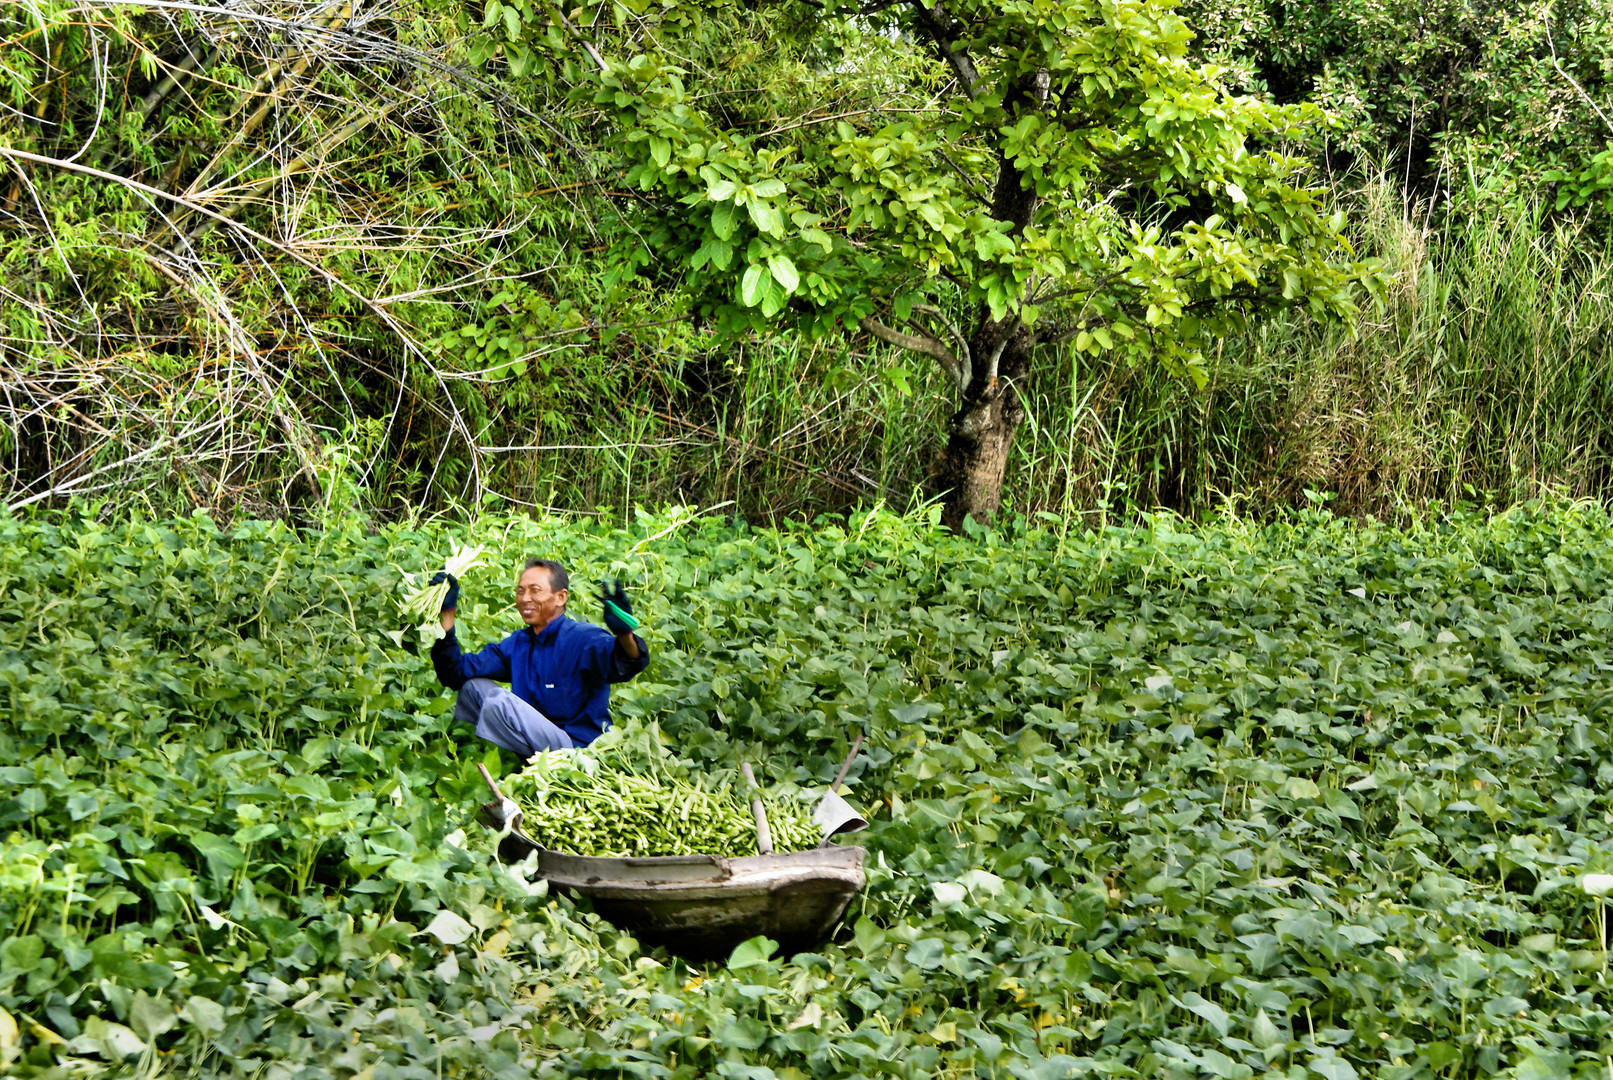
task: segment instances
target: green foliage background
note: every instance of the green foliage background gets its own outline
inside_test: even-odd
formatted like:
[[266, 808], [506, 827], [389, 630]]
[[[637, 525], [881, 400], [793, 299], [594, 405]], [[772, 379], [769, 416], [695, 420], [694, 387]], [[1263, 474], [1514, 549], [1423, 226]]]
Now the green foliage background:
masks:
[[[12, 1075], [397, 1076], [625, 1074], [644, 1077], [1105, 1076], [1601, 1076], [1613, 1039], [1602, 910], [1579, 876], [1613, 871], [1608, 724], [1613, 519], [1596, 507], [1558, 503], [1398, 530], [1303, 512], [1275, 523], [1191, 527], [1170, 517], [1089, 534], [1014, 527], [967, 537], [935, 532], [928, 516], [863, 515], [778, 531], [741, 529], [679, 513], [615, 529], [524, 518], [378, 527], [355, 517], [309, 533], [263, 523], [221, 532], [204, 516], [106, 525], [70, 518], [0, 521], [0, 695], [5, 859], [0, 860], [0, 1050]], [[726, 963], [692, 970], [498, 870], [472, 820], [481, 750], [447, 724], [448, 706], [421, 659], [381, 649], [398, 565], [420, 566], [453, 537], [493, 544], [504, 565], [540, 548], [587, 574], [626, 572], [647, 619], [653, 667], [615, 696], [617, 718], [635, 729], [653, 719], [687, 767], [721, 774], [749, 756], [771, 784], [826, 784], [858, 726], [869, 733], [851, 795], [868, 813], [869, 884], [840, 935], [813, 953], [781, 958], [755, 942]], [[498, 573], [466, 582], [467, 640], [493, 635], [510, 619]]]
[[[0, 9], [0, 143], [71, 168], [10, 156], [0, 188], [0, 467], [7, 506], [60, 505], [75, 495], [152, 513], [206, 506], [223, 518], [319, 514], [354, 497], [385, 514], [459, 504], [625, 513], [636, 502], [732, 503], [750, 521], [924, 497], [955, 396], [941, 372], [860, 337], [762, 333], [720, 345], [672, 299], [606, 255], [641, 228], [611, 123], [593, 106], [585, 41], [630, 54], [655, 22], [679, 17], [712, 92], [787, 123], [812, 116], [800, 99], [823, 59], [784, 48], [791, 20], [759, 20], [720, 5], [614, 6], [577, 14], [568, 33], [534, 5], [479, 7], [427, 0], [356, 17], [345, 8], [291, 2], [240, 11], [60, 0]], [[1033, 387], [1004, 488], [1011, 509], [1107, 521], [1117, 512], [1163, 506], [1191, 516], [1226, 504], [1259, 513], [1306, 504], [1305, 490], [1336, 493], [1336, 509], [1401, 519], [1434, 501], [1504, 505], [1548, 491], [1597, 496], [1608, 490], [1606, 261], [1602, 218], [1599, 8], [1554, 9], [1555, 66], [1540, 10], [1440, 9], [1412, 41], [1400, 9], [1200, 5], [1183, 8], [1204, 56], [1231, 63], [1226, 85], [1337, 108], [1342, 122], [1320, 147], [1289, 147], [1332, 171], [1360, 253], [1385, 258], [1394, 278], [1386, 307], [1335, 333], [1297, 316], [1219, 342], [1200, 392], [1157, 366], [1108, 354], [1067, 357]], [[855, 102], [878, 125], [911, 105], [879, 79], [934, 66], [879, 35], [864, 35]], [[1353, 137], [1354, 173], [1335, 150]]]
[[[1392, 281], [1382, 305], [1342, 330], [1291, 317], [1222, 340], [1201, 391], [1149, 363], [1076, 355], [1036, 387], [1009, 472], [1003, 529], [946, 535], [925, 508], [801, 522], [818, 509], [919, 502], [953, 398], [940, 375], [854, 337], [759, 334], [720, 345], [667, 294], [612, 258], [643, 225], [612, 124], [594, 104], [587, 45], [633, 51], [657, 20], [678, 19], [713, 94], [746, 95], [747, 115], [793, 123], [823, 59], [776, 47], [788, 28], [718, 4], [550, 9], [419, 0], [379, 10], [296, 2], [225, 8], [56, 0], [0, 7], [0, 379], [0, 839], [0, 1069], [18, 1075], [362, 1076], [611, 1075], [795, 1080], [907, 1075], [1230, 1077], [1601, 1076], [1611, 1053], [1604, 909], [1580, 884], [1610, 864], [1609, 516], [1592, 505], [1547, 499], [1491, 516], [1442, 508], [1609, 490], [1606, 15], [1600, 8], [1199, 3], [1183, 9], [1228, 86], [1333, 108], [1342, 122], [1307, 153]], [[870, 883], [836, 940], [792, 958], [752, 942], [727, 963], [692, 969], [497, 868], [472, 820], [482, 761], [419, 658], [382, 649], [397, 572], [433, 563], [451, 538], [562, 557], [582, 579], [623, 572], [649, 619], [655, 666], [616, 696], [616, 714], [646, 748], [655, 723], [685, 768], [722, 777], [749, 756], [776, 787], [825, 784], [859, 725], [870, 737], [851, 792], [869, 814]], [[490, 637], [511, 622], [496, 574], [468, 588], [467, 635]], [[864, 75], [932, 67], [885, 38], [861, 43]], [[694, 501], [779, 528], [632, 507]], [[872, 116], [906, 107], [875, 77], [861, 91]], [[1318, 504], [1401, 524], [1345, 523]]]
[[1404, 184], [1411, 199], [1488, 212], [1538, 199], [1561, 207], [1605, 204], [1606, 149], [1613, 132], [1608, 100], [1611, 15], [1605, 2], [1498, 5], [1455, 0], [1413, 4], [1394, 0], [1321, 4], [1303, 0], [1193, 2], [1184, 5], [1206, 55], [1226, 66], [1231, 82], [1282, 101], [1313, 100], [1338, 116], [1339, 125], [1315, 151], [1335, 175], [1384, 170]]

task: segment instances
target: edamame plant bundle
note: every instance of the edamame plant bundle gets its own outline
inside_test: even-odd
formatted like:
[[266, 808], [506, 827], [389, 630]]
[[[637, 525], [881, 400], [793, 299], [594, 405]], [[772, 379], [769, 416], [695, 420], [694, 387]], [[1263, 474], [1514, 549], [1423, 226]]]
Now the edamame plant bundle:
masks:
[[[618, 749], [589, 750], [539, 754], [525, 771], [501, 782], [504, 790], [522, 809], [524, 831], [540, 844], [552, 850], [581, 855], [615, 857], [702, 854], [733, 856], [758, 854], [750, 792], [709, 782], [701, 774], [687, 780], [656, 764], [633, 763]], [[764, 799], [775, 852], [796, 851], [816, 847], [821, 835], [807, 805], [795, 799]]]
[[[439, 571], [428, 570], [418, 573], [403, 572], [396, 602], [403, 619], [412, 625], [404, 630], [386, 632], [401, 647], [408, 629], [414, 629], [421, 645], [429, 647], [444, 636], [439, 618], [443, 602], [450, 587], [447, 577], [462, 578], [471, 569], [487, 564], [482, 558], [485, 548], [477, 546], [460, 546], [455, 542], [451, 547], [451, 553]], [[444, 575], [443, 580], [433, 581], [439, 574]]]

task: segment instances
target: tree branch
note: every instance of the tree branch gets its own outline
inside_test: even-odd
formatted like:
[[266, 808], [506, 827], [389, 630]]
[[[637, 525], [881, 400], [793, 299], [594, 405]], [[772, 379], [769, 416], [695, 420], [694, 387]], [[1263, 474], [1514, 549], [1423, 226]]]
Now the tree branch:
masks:
[[[367, 111], [323, 137], [315, 147], [303, 152], [282, 167], [280, 171], [236, 187], [220, 204], [220, 210], [233, 209], [261, 192], [316, 167], [314, 156], [324, 157], [358, 132], [391, 114], [400, 106], [402, 102], [394, 101], [375, 111]], [[216, 224], [216, 219], [205, 219], [187, 235], [190, 242], [196, 242]], [[206, 190], [187, 195], [192, 201], [203, 205], [212, 201], [212, 196], [222, 188], [222, 184]]]
[[966, 54], [954, 48], [953, 43], [955, 35], [948, 16], [938, 0], [932, 7], [926, 7], [921, 0], [908, 0], [916, 22], [931, 39], [960, 82], [966, 95], [972, 99], [975, 95], [975, 87], [979, 77], [971, 58]]
[[937, 153], [958, 176], [970, 192], [983, 202], [990, 201], [988, 194], [982, 189], [977, 184], [944, 150], [938, 148]]
[[1019, 316], [1015, 315], [1007, 332], [1002, 334], [994, 348], [987, 367], [986, 376], [986, 387], [988, 391], [994, 387], [998, 377], [1000, 359], [1008, 343], [1021, 328], [1022, 324]]
[[287, 246], [235, 220], [183, 197], [120, 175], [91, 167], [0, 145], [0, 157], [70, 171], [120, 185], [155, 199], [165, 200], [191, 212], [210, 218], [244, 236], [282, 253], [328, 283], [331, 287], [349, 295], [395, 335], [406, 352], [417, 358], [445, 388], [445, 399], [454, 414], [450, 425], [458, 429], [470, 452], [474, 497], [479, 502], [484, 487], [476, 440], [461, 412], [448, 395], [440, 374], [419, 345], [393, 316], [369, 297], [321, 265]]
[[149, 257], [150, 264], [180, 289], [192, 296], [214, 321], [222, 325], [228, 342], [241, 358], [250, 376], [259, 384], [268, 407], [281, 427], [299, 462], [301, 470], [316, 499], [324, 500], [324, 493], [316, 472], [310, 450], [309, 425], [292, 402], [288, 410], [282, 403], [281, 395], [268, 379], [247, 332], [227, 309], [211, 302], [205, 295], [159, 259]]
[[594, 62], [601, 73], [609, 74], [609, 66], [592, 43], [584, 36], [580, 32], [560, 10], [557, 6], [550, 5], [550, 16], [556, 18], [562, 26], [582, 47]]
[[958, 371], [954, 377], [960, 389], [966, 388], [972, 379], [973, 371], [973, 358], [971, 348], [965, 335], [943, 313], [933, 306], [922, 304], [915, 304], [912, 309], [937, 320], [948, 332], [957, 344], [958, 350], [956, 355]]
[[1032, 294], [1028, 301], [1037, 305], [1045, 305], [1077, 295], [1091, 296], [1103, 289], [1122, 274], [1118, 270], [1088, 283], [1040, 295]]
[[1543, 21], [1553, 64], [1558, 73], [1574, 88], [1608, 128], [1613, 132], [1613, 123], [1584, 88], [1566, 70], [1561, 63], [1556, 54], [1550, 26], [1550, 13], [1549, 9]]
[[173, 441], [168, 436], [161, 436], [151, 446], [122, 460], [94, 469], [89, 472], [7, 505], [5, 510], [12, 513], [24, 507], [62, 493], [74, 488], [98, 475], [135, 463], [148, 457]]
[[943, 343], [931, 336], [905, 333], [887, 326], [871, 316], [864, 316], [859, 323], [860, 327], [873, 336], [901, 348], [931, 356], [936, 359], [961, 392], [968, 386], [957, 358]]
[[143, 120], [149, 120], [157, 106], [189, 76], [192, 70], [206, 71], [215, 63], [221, 54], [221, 50], [215, 47], [203, 57], [187, 48], [187, 55], [168, 70], [165, 76], [141, 101], [136, 110]]

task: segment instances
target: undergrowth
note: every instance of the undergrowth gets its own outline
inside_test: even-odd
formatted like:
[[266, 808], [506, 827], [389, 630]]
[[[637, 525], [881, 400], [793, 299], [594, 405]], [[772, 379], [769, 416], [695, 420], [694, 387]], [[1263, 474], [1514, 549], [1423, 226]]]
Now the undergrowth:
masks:
[[[0, 704], [9, 720], [0, 733], [0, 1055], [13, 1075], [355, 1077], [613, 1075], [797, 1080], [880, 1076], [1599, 1077], [1613, 1048], [1601, 903], [1582, 889], [1583, 874], [1613, 871], [1608, 705], [1613, 699], [1613, 520], [1594, 506], [1559, 504], [1393, 529], [1302, 511], [1269, 525], [1153, 518], [1142, 527], [1058, 532], [1019, 526], [963, 537], [884, 512], [767, 531], [672, 512], [613, 529], [545, 518], [380, 527], [353, 517], [316, 532], [251, 522], [224, 533], [205, 517], [108, 524], [63, 516], [0, 520]], [[384, 646], [398, 569], [424, 566], [454, 539], [489, 545], [513, 571], [528, 553], [561, 557], [580, 583], [607, 572], [628, 576], [653, 654], [650, 669], [614, 697], [620, 723], [656, 722], [683, 756], [717, 770], [749, 757], [770, 785], [826, 785], [858, 728], [869, 735], [849, 793], [868, 818], [868, 884], [833, 941], [792, 957], [751, 942], [728, 963], [692, 967], [499, 870], [471, 813], [483, 794], [474, 764], [499, 760], [449, 723], [450, 704], [422, 659]], [[491, 570], [465, 583], [461, 635], [476, 643], [512, 626], [507, 581]]]

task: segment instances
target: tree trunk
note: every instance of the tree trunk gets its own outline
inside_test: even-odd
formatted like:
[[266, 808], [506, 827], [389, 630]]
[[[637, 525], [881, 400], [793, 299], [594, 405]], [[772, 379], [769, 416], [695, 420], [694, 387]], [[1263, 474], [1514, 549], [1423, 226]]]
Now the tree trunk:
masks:
[[[1025, 413], [1020, 395], [1028, 376], [1035, 335], [1022, 326], [1017, 315], [996, 321], [982, 304], [968, 348], [972, 359], [970, 383], [962, 392], [962, 404], [949, 423], [948, 440], [937, 478], [937, 488], [943, 495], [943, 523], [957, 531], [968, 518], [984, 526], [996, 516], [1012, 442]], [[1018, 238], [1033, 219], [1038, 201], [1034, 185], [1026, 183], [1014, 160], [1000, 149], [990, 215], [997, 220], [1010, 223], [1009, 235]], [[1050, 84], [1046, 70], [1023, 73], [1004, 98], [1003, 109], [1013, 117], [1025, 110], [1040, 110], [1047, 98]], [[945, 50], [950, 45], [938, 38]]]
[[1023, 382], [1029, 371], [1030, 350], [1035, 341], [1022, 329], [1010, 323], [996, 324], [987, 321], [971, 342], [977, 357], [992, 355], [1005, 333], [1010, 339], [1002, 345], [997, 378], [989, 379], [984, 371], [977, 371], [961, 406], [948, 423], [948, 438], [936, 484], [943, 497], [943, 523], [955, 530], [961, 529], [967, 517], [984, 526], [992, 521], [999, 506], [1006, 468], [1017, 429], [1024, 417], [1023, 403], [1013, 384]]

